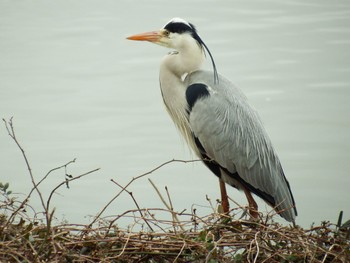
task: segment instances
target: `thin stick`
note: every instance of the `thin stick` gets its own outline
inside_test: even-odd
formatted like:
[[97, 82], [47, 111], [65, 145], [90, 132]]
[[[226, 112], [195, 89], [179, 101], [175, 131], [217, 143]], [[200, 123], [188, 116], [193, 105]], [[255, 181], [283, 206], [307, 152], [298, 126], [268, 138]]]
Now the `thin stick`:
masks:
[[170, 206], [171, 211], [173, 211], [173, 207], [169, 192], [167, 186], [165, 186], [165, 188], [167, 195]]
[[[172, 214], [173, 220], [173, 226], [175, 234], [177, 232], [176, 230], [176, 226], [175, 228], [176, 224], [175, 225], [176, 220], [175, 222], [176, 217], [176, 213], [174, 211], [172, 202], [170, 196], [167, 186], [165, 186], [165, 188], [167, 195], [170, 206], [170, 210]], [[179, 223], [178, 221], [177, 223]]]
[[52, 172], [53, 172], [60, 169], [65, 168], [70, 164], [73, 163], [75, 163], [76, 159], [75, 157], [74, 159], [70, 161], [65, 164], [52, 169], [49, 171], [47, 173], [37, 184], [38, 187]]
[[16, 136], [13, 123], [13, 118], [12, 116], [8, 122], [4, 118], [3, 120], [5, 124], [5, 126], [9, 136], [13, 139], [17, 146], [20, 150], [25, 161], [31, 180], [33, 187], [33, 188], [28, 197], [26, 198], [15, 212], [16, 213], [12, 214], [7, 222], [8, 223], [12, 220], [13, 216], [20, 210], [29, 199], [30, 195], [34, 189], [35, 189], [38, 195], [43, 208], [45, 212], [46, 220], [47, 222], [49, 219], [47, 213], [47, 208], [45, 205], [44, 200], [40, 191], [35, 181], [29, 161], [22, 146], [20, 144]]
[[147, 172], [140, 175], [132, 178], [126, 185], [123, 189], [114, 196], [103, 208], [96, 216], [93, 221], [89, 224], [87, 228], [91, 228], [92, 226], [105, 211], [120, 195], [123, 191], [127, 188], [135, 181], [141, 178], [151, 174], [162, 167], [174, 162], [189, 163], [198, 162], [202, 160], [181, 160], [173, 159], [168, 161], [167, 161], [160, 165]]
[[153, 187], [156, 191], [158, 195], [163, 203], [171, 213], [173, 217], [173, 220], [178, 224], [182, 231], [186, 231], [185, 230], [182, 225], [181, 225], [179, 220], [176, 214], [171, 208], [170, 206], [165, 200], [156, 186], [149, 177], [148, 179], [149, 181]]
[[136, 200], [133, 195], [133, 193], [129, 191], [122, 186], [117, 182], [112, 179], [110, 180], [129, 194], [133, 200], [137, 208], [139, 213], [140, 213], [141, 217], [150, 229], [153, 233], [154, 231], [153, 229], [147, 221], [142, 213], [140, 208]]
[[256, 232], [254, 240], [255, 241], [257, 250], [256, 253], [253, 263], [256, 263], [259, 255], [260, 250], [259, 248], [259, 244], [257, 238], [257, 237], [260, 232], [259, 230], [258, 232]]
[[181, 255], [186, 246], [186, 241], [183, 241], [183, 247], [182, 245], [181, 249], [174, 260], [173, 263], [175, 263]]
[[91, 174], [100, 170], [100, 168], [98, 168], [93, 170], [92, 170], [82, 174], [73, 178], [67, 179], [66, 180], [62, 182], [53, 189], [50, 194], [47, 200], [47, 204], [46, 205], [47, 209], [49, 209], [50, 203], [50, 202], [55, 191], [61, 187], [61, 186], [66, 184], [67, 182], [71, 182], [83, 177], [87, 175]]

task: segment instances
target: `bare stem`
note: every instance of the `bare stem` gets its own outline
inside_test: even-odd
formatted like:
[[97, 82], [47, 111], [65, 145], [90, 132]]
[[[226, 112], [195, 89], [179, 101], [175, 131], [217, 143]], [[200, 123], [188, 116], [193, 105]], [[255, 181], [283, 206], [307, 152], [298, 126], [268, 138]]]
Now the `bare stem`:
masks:
[[51, 192], [47, 200], [46, 206], [48, 210], [49, 209], [51, 200], [53, 195], [57, 189], [58, 189], [63, 185], [81, 178], [85, 176], [93, 173], [101, 169], [99, 168], [92, 170], [70, 179], [67, 179], [56, 186]]
[[167, 161], [149, 171], [138, 176], [134, 177], [127, 183], [125, 187], [124, 187], [108, 202], [96, 216], [92, 222], [91, 222], [87, 228], [91, 228], [94, 223], [98, 220], [105, 211], [121, 194], [123, 192], [135, 181], [141, 178], [151, 174], [157, 170], [171, 163], [177, 162], [186, 163], [190, 163], [202, 161], [198, 159], [196, 160], [183, 160], [173, 159], [168, 161]]
[[29, 161], [23, 148], [17, 139], [14, 128], [13, 122], [13, 118], [12, 116], [8, 122], [4, 118], [3, 120], [5, 124], [6, 129], [9, 135], [13, 140], [16, 144], [17, 146], [20, 150], [25, 161], [27, 169], [29, 173], [33, 187], [29, 194], [18, 208], [10, 217], [7, 223], [9, 223], [12, 219], [25, 204], [26, 204], [30, 197], [31, 193], [35, 190], [37, 193], [40, 199], [40, 201], [45, 212], [46, 219], [47, 223], [49, 219], [48, 211], [41, 193], [38, 187], [38, 184], [36, 184]]
[[[176, 222], [180, 227], [182, 231], [186, 231], [185, 230], [182, 225], [181, 225], [179, 220], [176, 214], [173, 210], [171, 202], [170, 201], [170, 205], [166, 202], [162, 195], [156, 186], [149, 177], [149, 182], [151, 183], [153, 187], [156, 191], [162, 202], [171, 213], [173, 218], [173, 222]], [[168, 194], [169, 200], [170, 198]]]
[[138, 210], [138, 213], [139, 211], [141, 217], [150, 229], [153, 233], [154, 232], [153, 228], [151, 226], [145, 218], [135, 198], [132, 192], [129, 191], [122, 186], [118, 183], [112, 179], [110, 180], [114, 183], [129, 194], [133, 200]]

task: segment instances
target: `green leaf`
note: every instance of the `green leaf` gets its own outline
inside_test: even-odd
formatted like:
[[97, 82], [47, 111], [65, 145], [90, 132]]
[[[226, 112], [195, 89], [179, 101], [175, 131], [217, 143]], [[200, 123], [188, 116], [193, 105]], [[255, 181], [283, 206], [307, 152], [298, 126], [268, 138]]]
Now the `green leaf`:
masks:
[[243, 255], [241, 254], [236, 254], [233, 258], [233, 262], [239, 263], [243, 262]]
[[300, 258], [296, 255], [290, 254], [292, 255], [288, 255], [286, 258], [287, 262], [295, 262]]
[[199, 233], [198, 238], [200, 241], [205, 241], [206, 239], [206, 235], [207, 237], [208, 231], [207, 230], [203, 230]]

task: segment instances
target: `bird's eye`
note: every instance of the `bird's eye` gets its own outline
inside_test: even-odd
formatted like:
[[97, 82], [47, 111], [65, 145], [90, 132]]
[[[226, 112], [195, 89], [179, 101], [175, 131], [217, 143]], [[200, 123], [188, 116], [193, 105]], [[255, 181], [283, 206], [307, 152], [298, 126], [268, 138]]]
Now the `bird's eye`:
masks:
[[169, 37], [170, 33], [168, 30], [164, 30], [163, 33], [163, 34], [165, 37]]

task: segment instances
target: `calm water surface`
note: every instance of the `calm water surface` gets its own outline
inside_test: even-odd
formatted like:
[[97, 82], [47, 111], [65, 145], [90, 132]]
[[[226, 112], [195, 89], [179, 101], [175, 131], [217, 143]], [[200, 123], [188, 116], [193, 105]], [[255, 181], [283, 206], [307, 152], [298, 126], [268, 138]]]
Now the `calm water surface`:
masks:
[[[336, 221], [339, 210], [344, 210], [346, 219], [350, 218], [350, 177], [348, 172], [350, 168], [350, 5], [349, 1], [246, 1], [174, 1], [73, 1], [28, 1], [22, 2], [0, 0], [0, 116], [7, 119], [13, 116], [17, 135], [26, 152], [37, 180], [49, 170], [76, 158], [76, 163], [68, 167], [68, 173], [76, 175], [101, 167], [99, 172], [72, 183], [69, 189], [61, 188], [52, 200], [59, 220], [64, 218], [71, 222], [87, 222], [89, 215], [94, 215], [120, 190], [110, 179], [126, 184], [132, 178], [174, 158], [188, 160], [193, 158], [164, 109], [158, 85], [159, 60], [168, 50], [151, 44], [126, 41], [125, 37], [132, 34], [160, 28], [172, 17], [182, 17], [194, 23], [215, 57], [219, 72], [227, 77], [244, 90], [253, 106], [258, 110], [279, 155], [293, 191], [299, 212], [298, 223], [305, 226], [325, 220]], [[217, 180], [201, 163], [189, 164], [172, 163], [150, 176], [160, 189], [168, 185], [176, 211], [189, 210], [194, 203], [200, 213], [205, 214], [209, 212], [206, 194], [214, 201], [220, 196]], [[32, 188], [23, 159], [18, 149], [8, 136], [4, 126], [0, 124], [0, 181], [10, 183], [12, 191], [25, 194]], [[146, 177], [130, 186], [141, 207], [164, 207]], [[121, 195], [104, 215], [116, 215], [136, 207], [128, 195]], [[40, 188], [46, 197], [64, 177], [64, 170], [53, 173]], [[228, 192], [232, 198], [242, 205], [247, 204], [244, 195], [233, 189]], [[34, 195], [31, 201], [36, 210], [41, 210], [37, 199]], [[260, 203], [262, 211], [270, 209]]]

